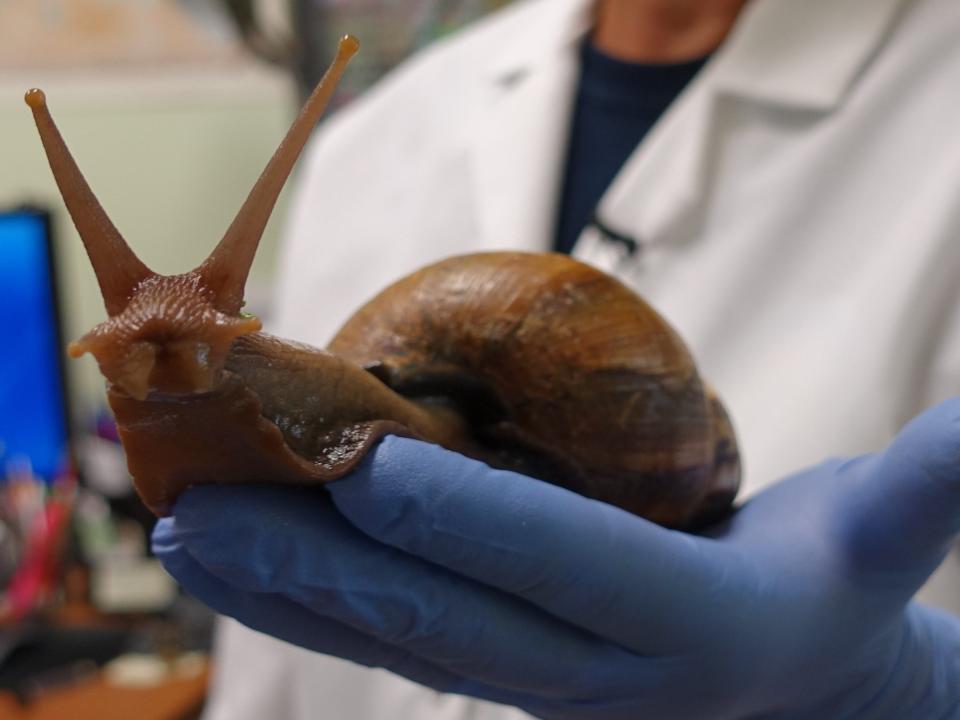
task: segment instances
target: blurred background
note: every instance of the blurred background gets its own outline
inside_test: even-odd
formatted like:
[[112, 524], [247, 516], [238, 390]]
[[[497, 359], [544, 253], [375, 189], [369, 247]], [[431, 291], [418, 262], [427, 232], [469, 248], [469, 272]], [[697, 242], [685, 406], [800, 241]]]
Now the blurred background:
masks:
[[[189, 718], [200, 714], [210, 669], [211, 612], [182, 594], [149, 554], [150, 517], [133, 494], [105, 398], [102, 379], [91, 358], [66, 361], [63, 347], [105, 318], [97, 283], [60, 199], [22, 94], [31, 86], [45, 89], [52, 113], [85, 176], [116, 225], [145, 262], [160, 273], [184, 272], [198, 264], [218, 241], [298, 109], [299, 103], [324, 71], [338, 37], [347, 32], [359, 37], [363, 46], [334, 102], [344, 105], [417, 48], [508, 2], [495, 0], [0, 0], [0, 302], [5, 310], [6, 354], [0, 358], [0, 718]], [[282, 197], [253, 267], [247, 294], [249, 310], [269, 320], [276, 254], [286, 212]]]

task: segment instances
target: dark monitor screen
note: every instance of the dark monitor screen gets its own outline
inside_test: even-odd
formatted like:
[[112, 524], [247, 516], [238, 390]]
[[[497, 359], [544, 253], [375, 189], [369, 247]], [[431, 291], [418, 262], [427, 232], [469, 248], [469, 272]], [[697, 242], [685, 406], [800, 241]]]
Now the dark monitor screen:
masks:
[[3, 328], [4, 351], [0, 354], [0, 478], [6, 476], [12, 467], [23, 468], [27, 462], [34, 475], [50, 481], [65, 467], [68, 457], [68, 430], [61, 356], [62, 352], [56, 298], [49, 215], [43, 211], [25, 209], [0, 212], [0, 307], [4, 308]]

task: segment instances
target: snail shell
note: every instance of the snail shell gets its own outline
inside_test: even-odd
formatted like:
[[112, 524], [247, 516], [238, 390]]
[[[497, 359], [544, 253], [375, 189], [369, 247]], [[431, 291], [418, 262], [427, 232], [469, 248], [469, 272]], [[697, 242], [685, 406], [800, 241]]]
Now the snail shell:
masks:
[[335, 355], [373, 369], [390, 388], [405, 396], [453, 406], [467, 420], [474, 446], [467, 451], [495, 466], [520, 470], [667, 525], [682, 526], [713, 516], [730, 505], [739, 484], [739, 461], [731, 425], [720, 403], [702, 381], [688, 351], [674, 330], [639, 296], [612, 277], [565, 255], [501, 252], [454, 257], [422, 269], [389, 287], [357, 312], [328, 346]]
[[138, 493], [155, 514], [168, 513], [178, 493], [192, 484], [222, 482], [325, 483], [352, 471], [377, 439], [394, 432], [433, 442], [499, 466], [553, 482], [669, 526], [686, 527], [713, 519], [729, 507], [739, 483], [739, 463], [732, 429], [722, 406], [702, 380], [678, 335], [641, 299], [615, 279], [568, 257], [554, 254], [491, 253], [452, 258], [423, 269], [389, 287], [350, 318], [326, 352], [260, 333], [260, 321], [241, 312], [244, 284], [261, 235], [276, 198], [358, 42], [346, 37], [330, 70], [310, 98], [224, 236], [207, 260], [188, 273], [166, 277], [153, 272], [137, 258], [105, 213], [74, 162], [38, 89], [27, 94], [50, 165], [95, 271], [109, 318], [70, 346], [71, 356], [92, 352], [108, 382], [108, 394]]

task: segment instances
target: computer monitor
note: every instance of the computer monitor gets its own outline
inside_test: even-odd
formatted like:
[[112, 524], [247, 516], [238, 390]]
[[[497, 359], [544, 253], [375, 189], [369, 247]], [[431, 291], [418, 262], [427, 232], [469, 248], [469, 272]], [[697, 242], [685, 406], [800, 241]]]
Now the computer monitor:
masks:
[[68, 442], [68, 419], [61, 333], [57, 298], [50, 216], [43, 210], [31, 208], [0, 210], [0, 306], [3, 310], [3, 322], [0, 326], [3, 348], [0, 354], [0, 481], [11, 473], [27, 471], [49, 482], [66, 469], [69, 457]]

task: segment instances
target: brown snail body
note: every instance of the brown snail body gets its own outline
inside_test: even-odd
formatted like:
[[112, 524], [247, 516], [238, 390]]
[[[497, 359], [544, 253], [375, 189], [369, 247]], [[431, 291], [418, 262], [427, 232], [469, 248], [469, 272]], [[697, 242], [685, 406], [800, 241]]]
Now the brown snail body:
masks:
[[612, 277], [563, 255], [501, 252], [449, 258], [400, 280], [357, 311], [324, 352], [259, 333], [259, 321], [241, 313], [244, 279], [274, 201], [356, 43], [345, 39], [333, 68], [312, 96], [221, 243], [198, 269], [179, 276], [154, 275], [132, 254], [88, 189], [48, 114], [41, 92], [28, 94], [53, 171], [97, 273], [110, 318], [71, 346], [71, 354], [93, 353], [109, 383], [109, 395], [138, 492], [154, 513], [165, 514], [180, 491], [195, 483], [270, 482], [312, 484], [340, 478], [359, 463], [372, 443], [389, 432], [435, 442], [492, 464], [548, 480], [667, 525], [686, 526], [712, 517], [731, 505], [740, 477], [733, 431], [722, 406], [702, 380], [680, 338], [643, 300]]

